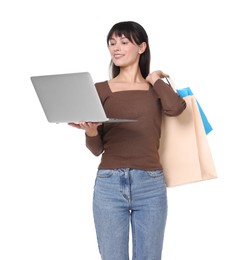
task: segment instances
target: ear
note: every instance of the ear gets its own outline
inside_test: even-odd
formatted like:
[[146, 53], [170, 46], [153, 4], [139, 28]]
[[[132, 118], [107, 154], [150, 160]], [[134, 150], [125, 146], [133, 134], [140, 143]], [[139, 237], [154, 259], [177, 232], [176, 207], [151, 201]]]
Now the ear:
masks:
[[139, 54], [145, 53], [144, 52], [147, 47], [147, 46], [146, 42], [144, 42], [140, 44], [139, 47]]

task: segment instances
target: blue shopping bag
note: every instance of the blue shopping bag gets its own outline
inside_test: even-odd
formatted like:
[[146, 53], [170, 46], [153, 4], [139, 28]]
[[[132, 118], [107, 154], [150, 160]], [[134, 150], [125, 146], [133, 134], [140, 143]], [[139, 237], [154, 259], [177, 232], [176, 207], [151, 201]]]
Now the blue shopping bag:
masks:
[[[213, 129], [206, 116], [198, 101], [197, 102], [197, 98], [196, 100], [198, 107], [202, 120], [206, 134], [207, 134], [213, 130]], [[177, 89], [176, 88], [177, 93], [182, 97], [184, 97], [188, 96], [193, 95], [192, 91], [191, 91], [190, 87], [185, 87], [187, 88]]]

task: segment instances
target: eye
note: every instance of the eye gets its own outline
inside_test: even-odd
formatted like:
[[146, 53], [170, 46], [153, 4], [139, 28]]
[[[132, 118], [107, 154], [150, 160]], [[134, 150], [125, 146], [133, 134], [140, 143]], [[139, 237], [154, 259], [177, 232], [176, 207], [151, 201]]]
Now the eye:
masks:
[[109, 41], [109, 46], [114, 46], [115, 45], [115, 41]]

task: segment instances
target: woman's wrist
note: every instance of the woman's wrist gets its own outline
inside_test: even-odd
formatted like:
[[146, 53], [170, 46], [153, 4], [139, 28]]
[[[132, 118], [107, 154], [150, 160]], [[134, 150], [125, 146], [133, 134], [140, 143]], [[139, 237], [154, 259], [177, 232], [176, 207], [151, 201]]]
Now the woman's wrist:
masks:
[[94, 132], [90, 131], [86, 131], [85, 134], [89, 137], [94, 137], [98, 135], [98, 131], [92, 131]]

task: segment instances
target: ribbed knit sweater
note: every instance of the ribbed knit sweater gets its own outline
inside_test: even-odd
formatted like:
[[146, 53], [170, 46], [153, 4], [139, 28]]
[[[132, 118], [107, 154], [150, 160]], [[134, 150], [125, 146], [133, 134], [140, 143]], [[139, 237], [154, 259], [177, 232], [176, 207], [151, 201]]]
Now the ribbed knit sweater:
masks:
[[148, 90], [132, 90], [112, 92], [107, 81], [100, 82], [95, 84], [100, 98], [107, 116], [113, 118], [124, 118], [137, 119], [137, 122], [105, 123], [98, 127], [99, 134], [94, 137], [86, 136], [86, 145], [95, 156], [101, 155], [101, 161], [98, 167], [100, 169], [105, 169], [128, 168], [147, 170], [162, 170], [162, 166], [159, 159], [159, 141], [161, 133], [161, 122], [163, 111], [166, 116], [178, 116], [186, 107], [186, 102], [167, 84], [160, 79], [155, 82], [154, 86], [150, 86]]

